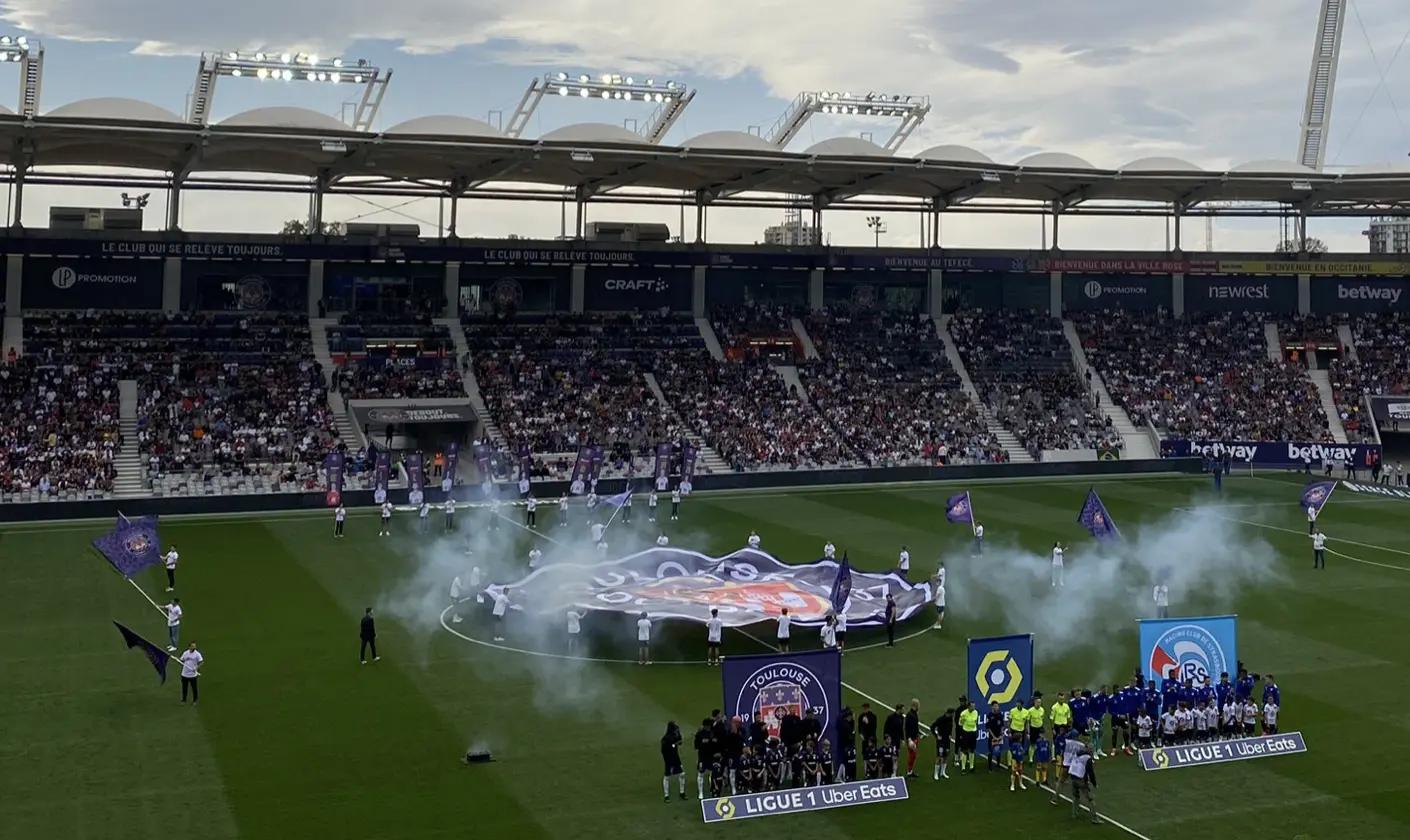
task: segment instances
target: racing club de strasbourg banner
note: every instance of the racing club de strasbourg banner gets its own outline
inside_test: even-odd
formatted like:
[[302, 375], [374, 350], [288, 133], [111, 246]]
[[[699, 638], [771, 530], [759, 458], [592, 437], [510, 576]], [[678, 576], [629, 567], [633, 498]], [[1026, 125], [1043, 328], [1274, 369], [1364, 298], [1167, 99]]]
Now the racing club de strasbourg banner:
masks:
[[[722, 667], [724, 699], [723, 709], [727, 720], [738, 715], [746, 729], [755, 720], [763, 721], [770, 737], [781, 735], [784, 719], [791, 716], [802, 720], [810, 709], [820, 721], [823, 733], [834, 732], [841, 709], [841, 653], [834, 648], [816, 651], [724, 657]], [[835, 759], [841, 756], [841, 745], [834, 736], [832, 745]]]
[[1180, 682], [1191, 678], [1197, 685], [1207, 681], [1217, 682], [1222, 672], [1227, 672], [1233, 677], [1237, 672], [1237, 615], [1139, 620], [1140, 659], [1147, 680], [1157, 680], [1162, 687], [1166, 679], [1174, 679]]
[[1034, 689], [1034, 639], [1031, 634], [968, 639], [968, 663], [967, 696], [975, 705], [980, 717], [976, 752], [987, 756], [990, 748], [985, 725], [991, 702], [997, 702], [1002, 713], [1017, 705], [1027, 705]]

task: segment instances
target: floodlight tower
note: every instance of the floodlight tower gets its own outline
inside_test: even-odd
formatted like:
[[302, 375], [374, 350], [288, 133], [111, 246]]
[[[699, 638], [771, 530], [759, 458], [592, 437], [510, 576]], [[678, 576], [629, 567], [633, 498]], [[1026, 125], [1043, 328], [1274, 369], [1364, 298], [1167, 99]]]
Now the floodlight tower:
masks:
[[19, 63], [20, 69], [19, 103], [15, 113], [27, 118], [34, 118], [38, 112], [43, 67], [44, 51], [42, 44], [25, 36], [14, 37], [6, 35], [0, 37], [0, 63]]
[[850, 92], [826, 91], [804, 91], [797, 96], [764, 137], [768, 142], [780, 149], [785, 147], [815, 113], [900, 118], [896, 130], [883, 146], [894, 153], [926, 117], [930, 109], [929, 97], [871, 92], [855, 96]]
[[519, 138], [545, 95], [554, 94], [560, 97], [614, 101], [636, 101], [657, 105], [646, 120], [636, 131], [647, 143], [658, 144], [696, 95], [696, 90], [674, 80], [658, 81], [652, 77], [639, 80], [632, 76], [610, 73], [596, 76], [584, 73], [572, 74], [561, 71], [533, 79], [509, 120], [505, 132], [508, 137]]
[[1310, 70], [1299, 142], [1299, 164], [1321, 172], [1324, 163], [1327, 137], [1329, 131], [1342, 36], [1346, 0], [1323, 0]]
[[384, 71], [364, 59], [346, 60], [340, 57], [324, 60], [313, 54], [284, 52], [280, 53], [219, 51], [202, 53], [195, 85], [190, 98], [187, 117], [189, 123], [203, 126], [208, 124], [214, 98], [216, 83], [220, 77], [249, 78], [264, 81], [302, 81], [338, 85], [354, 85], [362, 87], [362, 95], [356, 106], [351, 126], [354, 131], [370, 131], [393, 73], [391, 69]]

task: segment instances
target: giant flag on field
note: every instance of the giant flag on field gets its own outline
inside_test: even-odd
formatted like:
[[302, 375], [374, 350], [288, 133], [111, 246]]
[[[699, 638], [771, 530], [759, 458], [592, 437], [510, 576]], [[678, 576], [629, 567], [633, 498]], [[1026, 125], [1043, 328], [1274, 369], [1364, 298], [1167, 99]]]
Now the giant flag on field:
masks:
[[375, 452], [374, 469], [374, 500], [378, 505], [386, 501], [390, 479], [391, 463], [391, 453], [389, 449], [381, 448]]
[[[810, 709], [820, 721], [822, 733], [834, 733], [841, 710], [841, 653], [836, 648], [798, 653], [773, 653], [744, 656], [728, 656], [723, 659], [722, 674], [724, 697], [723, 708], [726, 720], [739, 716], [746, 732], [755, 719], [763, 722], [770, 737], [780, 737], [786, 718], [796, 717], [800, 723]], [[834, 751], [834, 758], [840, 757], [842, 745], [836, 737], [830, 737]]]
[[323, 464], [327, 488], [325, 500], [326, 506], [336, 507], [340, 504], [343, 490], [345, 467], [345, 454], [339, 449], [326, 454]]
[[997, 702], [1002, 713], [1017, 705], [1029, 703], [1035, 685], [1034, 668], [1034, 638], [1032, 634], [968, 639], [967, 696], [980, 714], [977, 753], [988, 755], [990, 746], [985, 725], [991, 702]]
[[1337, 485], [1336, 481], [1319, 481], [1307, 485], [1302, 492], [1300, 499], [1300, 505], [1303, 510], [1309, 507], [1313, 508], [1319, 513], [1324, 505], [1328, 502]]
[[409, 504], [418, 506], [424, 501], [424, 488], [425, 480], [424, 459], [423, 452], [415, 451], [406, 456], [405, 462], [408, 478], [409, 491], [408, 500]]
[[161, 560], [156, 516], [148, 516], [131, 519], [120, 516], [114, 528], [106, 534], [93, 540], [92, 544], [117, 571], [130, 578], [146, 567], [158, 564]]
[[1090, 489], [1086, 499], [1077, 519], [1095, 538], [1101, 541], [1119, 539], [1121, 535], [1117, 527], [1094, 488]]
[[1166, 679], [1184, 680], [1193, 679], [1197, 685], [1205, 681], [1217, 682], [1222, 673], [1236, 674], [1238, 666], [1237, 647], [1237, 615], [1139, 620], [1140, 661], [1147, 680], [1157, 680], [1162, 687]]
[[171, 657], [168, 653], [157, 645], [148, 641], [120, 623], [114, 621], [129, 649], [136, 648], [140, 649], [155, 669], [162, 683], [166, 680], [166, 666]]
[[[833, 607], [831, 599], [839, 566], [831, 559], [799, 564], [787, 564], [762, 551], [745, 548], [720, 558], [672, 546], [649, 548], [615, 560], [588, 565], [560, 563], [533, 570], [522, 579], [488, 587], [489, 592], [502, 591], [507, 585], [511, 608], [556, 617], [570, 608], [635, 615], [644, 611], [656, 619], [680, 619], [705, 623], [713, 607], [726, 627], [774, 621], [786, 607], [795, 625], [820, 627]], [[887, 590], [895, 597], [900, 621], [925, 608], [931, 595], [929, 582], [908, 583], [897, 575], [850, 570], [853, 585], [845, 613], [850, 626], [883, 625]]]

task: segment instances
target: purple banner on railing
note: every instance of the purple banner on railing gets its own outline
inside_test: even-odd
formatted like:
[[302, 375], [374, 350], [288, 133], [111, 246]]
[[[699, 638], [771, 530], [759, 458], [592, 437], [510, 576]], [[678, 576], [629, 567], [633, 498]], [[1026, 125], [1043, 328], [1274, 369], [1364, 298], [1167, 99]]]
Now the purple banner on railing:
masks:
[[1227, 457], [1235, 463], [1250, 463], [1254, 465], [1297, 465], [1307, 463], [1317, 466], [1326, 462], [1351, 464], [1358, 468], [1367, 468], [1379, 462], [1382, 456], [1381, 445], [1284, 441], [1264, 442], [1169, 439], [1161, 442], [1161, 457], [1200, 457], [1221, 460]]
[[492, 467], [493, 450], [489, 444], [479, 443], [473, 446], [473, 452], [478, 473], [478, 478], [481, 483], [492, 481], [493, 476]]
[[391, 462], [391, 452], [387, 449], [379, 449], [375, 454], [374, 479], [374, 501], [379, 505], [386, 501], [390, 478]]
[[424, 455], [418, 451], [408, 454], [405, 460], [405, 465], [408, 473], [409, 491], [408, 502], [413, 505], [420, 505], [424, 499]]
[[695, 445], [687, 441], [683, 443], [683, 449], [680, 486], [683, 492], [688, 494], [692, 488], [698, 451]]
[[575, 495], [581, 495], [585, 492], [589, 474], [592, 468], [592, 447], [588, 446], [579, 447], [570, 478], [570, 491]]
[[671, 443], [657, 443], [653, 475], [659, 487], [662, 480], [669, 480], [671, 458], [673, 447]]
[[445, 469], [441, 484], [441, 488], [443, 492], [449, 493], [453, 487], [458, 465], [459, 445], [457, 441], [451, 441], [447, 447], [445, 459]]
[[342, 500], [345, 460], [345, 454], [340, 451], [332, 451], [325, 457], [324, 466], [327, 487], [325, 505], [331, 507], [336, 507], [340, 505]]
[[530, 478], [533, 463], [532, 450], [529, 444], [524, 443], [520, 445], [518, 453], [519, 471], [519, 478], [521, 481]]
[[590, 459], [589, 470], [587, 480], [590, 486], [595, 484], [598, 479], [605, 459], [605, 455], [603, 447], [599, 445], [595, 445], [590, 448]]

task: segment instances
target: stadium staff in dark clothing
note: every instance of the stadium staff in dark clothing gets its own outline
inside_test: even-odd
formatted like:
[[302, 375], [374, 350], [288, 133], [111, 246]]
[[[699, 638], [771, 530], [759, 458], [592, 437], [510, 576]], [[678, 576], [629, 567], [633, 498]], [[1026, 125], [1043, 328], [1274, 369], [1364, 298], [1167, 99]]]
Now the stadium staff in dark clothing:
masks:
[[376, 647], [376, 636], [375, 623], [372, 615], [373, 611], [372, 607], [367, 607], [360, 623], [360, 638], [361, 642], [360, 653], [361, 664], [367, 664], [367, 654], [370, 647], [374, 662], [380, 659]]
[[844, 707], [841, 712], [837, 726], [837, 741], [843, 749], [848, 745], [855, 747], [855, 721], [850, 707]]
[[897, 616], [897, 606], [894, 599], [894, 596], [888, 593], [885, 608], [885, 623], [888, 640], [887, 647], [894, 647], [895, 641], [895, 631]]
[[698, 798], [702, 800], [705, 796], [706, 784], [706, 777], [715, 753], [717, 743], [714, 731], [714, 721], [710, 718], [704, 718], [694, 737], [694, 747], [697, 753], [697, 782]]
[[894, 710], [885, 720], [883, 731], [885, 737], [890, 739], [890, 743], [898, 749], [904, 738], [904, 729], [905, 715], [903, 705], [897, 704]]
[[992, 772], [999, 763], [1002, 752], [1004, 725], [1004, 717], [997, 701], [992, 702], [985, 718], [985, 725], [988, 736], [988, 760], [987, 765], [988, 771]]
[[669, 721], [661, 741], [661, 751], [664, 765], [663, 778], [663, 785], [664, 801], [670, 802], [670, 781], [673, 776], [678, 779], [679, 795], [682, 800], [687, 799], [686, 786], [686, 781], [679, 753], [679, 748], [683, 740], [680, 729], [675, 721]]
[[905, 742], [907, 753], [907, 778], [916, 778], [914, 770], [917, 758], [919, 740], [922, 738], [921, 726], [919, 716], [919, 699], [913, 699], [909, 711], [906, 712], [904, 724], [905, 734]]
[[954, 721], [955, 713], [954, 709], [947, 709], [931, 725], [932, 733], [936, 740], [936, 758], [933, 776], [936, 781], [943, 777], [948, 779], [947, 764], [951, 747], [951, 739], [954, 727]]
[[858, 730], [862, 738], [864, 748], [867, 744], [875, 743], [877, 735], [877, 728], [878, 724], [876, 715], [872, 710], [869, 703], [863, 702], [862, 711], [858, 719]]

